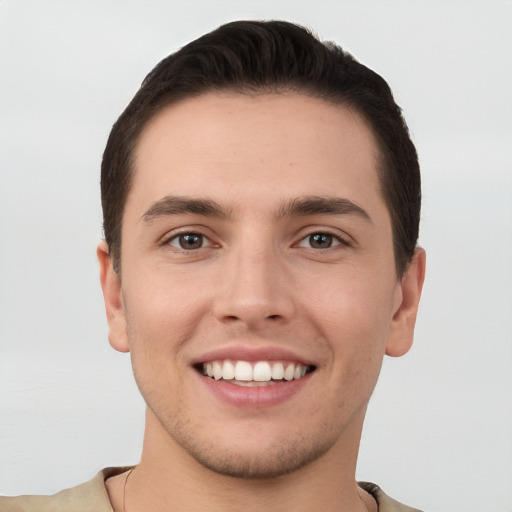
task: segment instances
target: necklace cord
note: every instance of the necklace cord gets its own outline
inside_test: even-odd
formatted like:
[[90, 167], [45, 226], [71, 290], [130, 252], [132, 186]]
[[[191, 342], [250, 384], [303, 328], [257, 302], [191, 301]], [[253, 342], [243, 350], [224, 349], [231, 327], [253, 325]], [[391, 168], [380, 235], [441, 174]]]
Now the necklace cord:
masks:
[[123, 490], [123, 512], [126, 512], [125, 501], [126, 503], [126, 492], [128, 479], [134, 470], [136, 468], [131, 468], [128, 472], [125, 479]]

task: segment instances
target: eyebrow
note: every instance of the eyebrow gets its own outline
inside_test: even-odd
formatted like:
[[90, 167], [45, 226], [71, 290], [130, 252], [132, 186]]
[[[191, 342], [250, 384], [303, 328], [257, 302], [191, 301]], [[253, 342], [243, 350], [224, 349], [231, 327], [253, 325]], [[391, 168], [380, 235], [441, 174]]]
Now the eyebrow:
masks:
[[194, 214], [214, 217], [225, 218], [231, 216], [231, 210], [224, 207], [212, 200], [203, 198], [191, 198], [179, 196], [167, 196], [152, 204], [148, 210], [142, 215], [141, 220], [148, 223], [161, 217], [173, 215], [186, 214]]
[[[140, 217], [145, 223], [149, 223], [161, 217], [184, 214], [193, 214], [210, 217], [227, 218], [231, 217], [234, 209], [224, 207], [212, 199], [204, 198], [191, 198], [184, 196], [167, 196], [152, 204], [148, 210]], [[296, 198], [284, 204], [277, 212], [277, 218], [314, 215], [349, 215], [355, 215], [371, 222], [369, 214], [361, 207], [346, 198], [315, 196], [306, 196], [300, 198]]]
[[346, 198], [334, 197], [312, 196], [307, 196], [302, 198], [297, 198], [284, 205], [278, 212], [279, 217], [301, 216], [326, 214], [345, 215], [349, 214], [358, 216], [366, 220], [372, 222], [369, 214], [361, 207]]

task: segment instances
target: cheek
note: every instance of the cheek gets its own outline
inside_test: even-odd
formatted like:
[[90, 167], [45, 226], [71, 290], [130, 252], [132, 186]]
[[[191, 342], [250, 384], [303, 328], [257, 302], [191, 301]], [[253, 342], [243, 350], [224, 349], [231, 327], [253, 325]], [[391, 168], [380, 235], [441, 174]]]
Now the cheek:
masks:
[[193, 286], [182, 283], [178, 280], [167, 279], [159, 273], [158, 278], [143, 273], [128, 283], [123, 283], [128, 334], [132, 352], [144, 351], [149, 358], [149, 354], [172, 355], [186, 340], [191, 338], [207, 308], [208, 300], [199, 286], [196, 291]]
[[312, 320], [323, 337], [329, 342], [330, 348], [335, 355], [335, 361], [351, 358], [368, 361], [381, 358], [384, 352], [392, 316], [392, 296], [390, 283], [381, 282], [373, 275], [366, 275], [355, 271], [337, 280], [331, 279], [328, 291], [322, 293], [317, 287], [310, 287], [306, 295], [308, 301], [304, 308], [309, 310]]

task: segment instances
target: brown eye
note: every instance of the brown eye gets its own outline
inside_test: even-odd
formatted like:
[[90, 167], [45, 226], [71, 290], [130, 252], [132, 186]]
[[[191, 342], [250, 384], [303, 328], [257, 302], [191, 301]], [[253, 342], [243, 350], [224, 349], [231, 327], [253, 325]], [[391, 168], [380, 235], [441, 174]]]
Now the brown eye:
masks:
[[169, 240], [169, 244], [174, 247], [185, 250], [193, 250], [201, 248], [205, 245], [205, 238], [203, 235], [195, 233], [183, 233], [176, 236]]
[[298, 247], [313, 249], [317, 250], [326, 249], [341, 245], [347, 245], [347, 243], [341, 238], [335, 235], [331, 234], [327, 232], [317, 232], [309, 235], [305, 237], [299, 242]]
[[332, 235], [325, 233], [315, 233], [308, 237], [309, 246], [315, 249], [321, 249], [328, 248], [332, 246], [334, 237]]

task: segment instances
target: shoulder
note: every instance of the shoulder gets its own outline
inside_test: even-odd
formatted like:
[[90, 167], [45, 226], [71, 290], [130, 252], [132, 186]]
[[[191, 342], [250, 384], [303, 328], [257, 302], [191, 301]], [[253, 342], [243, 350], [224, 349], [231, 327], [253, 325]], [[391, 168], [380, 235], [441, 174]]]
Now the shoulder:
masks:
[[398, 502], [387, 495], [386, 495], [378, 485], [368, 482], [358, 482], [358, 485], [373, 496], [377, 502], [379, 508], [379, 512], [422, 512], [418, 509], [409, 507]]
[[112, 512], [112, 508], [104, 484], [105, 479], [127, 469], [125, 468], [108, 468], [99, 472], [92, 480], [77, 486], [61, 491], [56, 494], [50, 496], [34, 495], [28, 495], [12, 497], [0, 497], [0, 512]]

